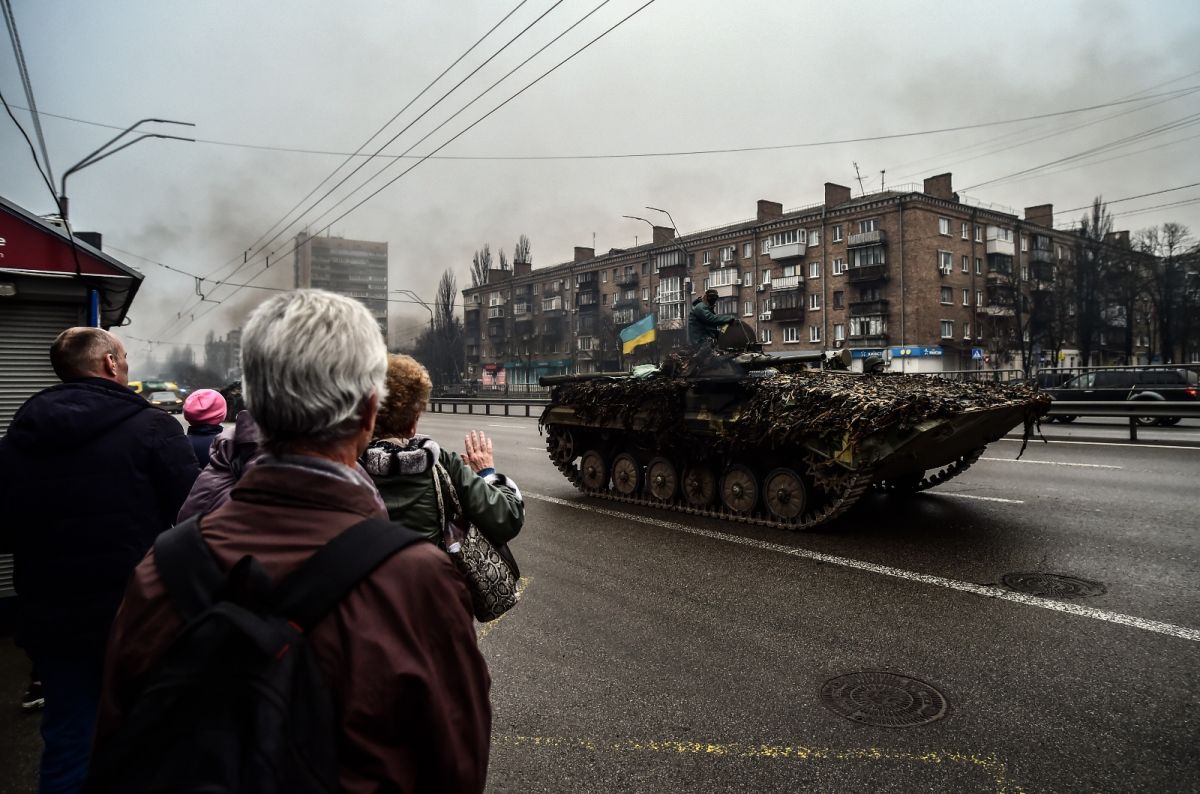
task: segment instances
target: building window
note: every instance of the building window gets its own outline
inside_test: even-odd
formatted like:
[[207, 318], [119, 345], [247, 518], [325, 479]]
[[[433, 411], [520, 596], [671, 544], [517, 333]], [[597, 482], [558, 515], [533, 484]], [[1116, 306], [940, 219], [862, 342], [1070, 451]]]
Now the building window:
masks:
[[978, 225], [974, 226], [974, 238], [975, 242], [983, 242], [983, 227]]
[[881, 265], [885, 263], [885, 248], [881, 245], [877, 245], [854, 249], [851, 253], [851, 266], [856, 268], [874, 265]]
[[858, 223], [859, 233], [865, 233], [879, 230], [879, 220], [876, 218], [860, 221]]
[[975, 269], [974, 271], [976, 275], [982, 275], [982, 258], [976, 257], [974, 261], [974, 265]]
[[760, 340], [762, 344], [772, 344], [772, 332], [770, 328], [763, 328], [760, 332]]
[[743, 286], [753, 286], [754, 282], [753, 272], [752, 270], [748, 270], [742, 272], [742, 282]]
[[983, 294], [982, 290], [977, 290], [975, 293], [975, 304], [978, 308], [983, 305]]
[[938, 251], [938, 267], [941, 274], [946, 275], [950, 274], [952, 270], [952, 253], [947, 251]]
[[731, 262], [736, 259], [736, 247], [732, 245], [720, 248], [720, 261], [724, 263]]
[[963, 327], [963, 340], [970, 339], [970, 322], [964, 322]]
[[745, 242], [743, 245], [743, 253], [742, 251], [743, 258], [751, 258], [753, 254], [753, 248], [751, 242]]
[[969, 224], [964, 221], [961, 225], [961, 240], [969, 240]]
[[804, 230], [796, 229], [773, 233], [769, 239], [770, 247], [800, 243], [804, 242], [805, 236]]
[[760, 283], [764, 285], [769, 285], [771, 282], [771, 269], [763, 269], [762, 272], [762, 277]]
[[752, 316], [754, 311], [754, 301], [750, 300], [744, 302], [743, 312], [743, 316]]
[[943, 304], [952, 304], [952, 288], [947, 286], [942, 286], [940, 292], [941, 297], [939, 301]]
[[820, 245], [820, 230], [813, 230], [808, 233], [808, 246], [811, 247]]
[[808, 278], [819, 278], [821, 275], [821, 262], [817, 261], [808, 263]]
[[821, 342], [821, 325], [809, 325], [809, 342]]
[[833, 226], [833, 242], [841, 242], [843, 239], [843, 229], [842, 225], [838, 224]]
[[702, 262], [706, 265], [711, 264], [711, 251], [704, 251], [702, 255]]
[[641, 298], [644, 303], [649, 301], [649, 287], [643, 287], [641, 291]]
[[970, 306], [970, 290], [965, 288], [962, 291], [962, 306]]
[[795, 343], [800, 341], [800, 331], [798, 326], [785, 326], [783, 329], [783, 343]]
[[834, 340], [840, 342], [845, 340], [845, 325], [841, 323], [837, 323], [833, 325]]
[[943, 320], [940, 322], [941, 328], [941, 338], [945, 339], [949, 339], [953, 337], [953, 321], [947, 320]]
[[832, 296], [833, 300], [833, 309], [840, 309], [844, 308], [844, 292], [840, 291], [834, 291]]
[[760, 254], [766, 254], [769, 252], [770, 244], [770, 239], [764, 239], [760, 241]]
[[1028, 252], [1029, 240], [1027, 235], [1022, 235], [1020, 243], [1020, 250], [1023, 252]]
[[809, 295], [809, 309], [814, 310], [820, 310], [821, 307], [820, 302], [821, 297], [819, 293], [814, 293]]
[[964, 254], [961, 259], [961, 271], [964, 273], [970, 273], [970, 257]]
[[836, 258], [833, 260], [832, 271], [833, 275], [840, 275], [846, 272], [847, 268], [845, 260], [841, 258]]
[[608, 293], [601, 293], [601, 301], [602, 305], [607, 305], [609, 297], [610, 297]]
[[939, 218], [939, 235], [950, 236], [950, 220], [947, 218]]

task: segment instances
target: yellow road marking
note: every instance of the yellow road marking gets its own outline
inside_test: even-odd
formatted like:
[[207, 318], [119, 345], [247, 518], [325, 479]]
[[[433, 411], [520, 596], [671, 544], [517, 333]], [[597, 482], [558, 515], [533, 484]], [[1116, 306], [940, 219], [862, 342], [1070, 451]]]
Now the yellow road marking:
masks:
[[793, 745], [694, 742], [671, 740], [608, 740], [578, 739], [563, 737], [495, 734], [492, 738], [493, 746], [514, 748], [529, 747], [545, 747], [586, 750], [591, 752], [684, 754], [721, 757], [780, 760], [791, 759], [802, 761], [900, 761], [932, 766], [947, 764], [962, 764], [978, 769], [991, 776], [1001, 794], [1022, 794], [1023, 790], [1009, 779], [1006, 765], [996, 756], [957, 751], [935, 750], [912, 752], [875, 747], [839, 749]]

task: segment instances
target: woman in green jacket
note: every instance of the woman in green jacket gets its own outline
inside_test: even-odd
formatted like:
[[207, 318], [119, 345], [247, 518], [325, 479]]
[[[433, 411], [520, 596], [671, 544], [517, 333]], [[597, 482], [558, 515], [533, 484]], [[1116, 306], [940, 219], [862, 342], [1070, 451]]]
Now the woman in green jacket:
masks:
[[428, 535], [434, 542], [441, 542], [448, 511], [453, 511], [453, 501], [444, 491], [439, 505], [436, 466], [440, 464], [456, 492], [464, 514], [494, 546], [504, 545], [517, 535], [523, 525], [524, 507], [520, 491], [511, 479], [495, 471], [492, 458], [492, 443], [482, 432], [472, 431], [465, 438], [465, 457], [441, 448], [432, 438], [416, 434], [417, 422], [431, 394], [432, 384], [426, 369], [409, 355], [389, 355], [387, 379], [388, 397], [380, 407], [373, 440], [360, 461], [374, 481], [388, 511], [389, 518]]

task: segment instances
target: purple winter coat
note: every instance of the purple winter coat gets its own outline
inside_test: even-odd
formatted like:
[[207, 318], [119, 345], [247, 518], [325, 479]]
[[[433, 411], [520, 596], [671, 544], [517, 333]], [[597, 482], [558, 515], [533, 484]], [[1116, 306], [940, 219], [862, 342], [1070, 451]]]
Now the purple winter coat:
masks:
[[201, 471], [178, 514], [177, 522], [181, 523], [192, 516], [211, 512], [228, 500], [230, 492], [248, 466], [252, 465], [259, 456], [259, 431], [249, 411], [242, 411], [236, 416], [234, 427], [224, 429], [211, 443], [208, 466]]

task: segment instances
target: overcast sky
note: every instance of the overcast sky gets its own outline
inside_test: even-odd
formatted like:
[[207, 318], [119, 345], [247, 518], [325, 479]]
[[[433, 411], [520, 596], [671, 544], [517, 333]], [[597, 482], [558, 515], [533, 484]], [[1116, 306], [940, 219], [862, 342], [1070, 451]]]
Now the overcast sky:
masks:
[[[1058, 225], [1076, 221], [1096, 194], [1115, 200], [1200, 182], [1200, 4], [1193, 1], [855, 2], [657, 0], [437, 153], [443, 157], [498, 159], [429, 159], [332, 226], [332, 234], [390, 243], [390, 283], [431, 299], [438, 276], [447, 268], [467, 287], [472, 253], [486, 243], [509, 254], [522, 232], [530, 237], [535, 269], [569, 260], [576, 244], [604, 251], [646, 241], [650, 229], [621, 215], [655, 216], [644, 205], [668, 208], [683, 233], [752, 217], [757, 199], [779, 200], [788, 209], [821, 202], [825, 180], [855, 187], [855, 161], [868, 191], [904, 183], [951, 170], [955, 188], [978, 201], [1014, 208], [1053, 202]], [[195, 307], [193, 279], [140, 260], [131, 253], [201, 275], [227, 276], [244, 252], [345, 159], [344, 155], [270, 151], [249, 145], [350, 154], [513, 9], [519, 0], [439, 2], [15, 2], [14, 11], [38, 107], [43, 112], [121, 128], [148, 115], [193, 122], [198, 143], [147, 140], [73, 176], [68, 182], [73, 228], [103, 232], [106, 250], [147, 275], [124, 336], [199, 344], [210, 329], [223, 336], [269, 291], [204, 287], [220, 304]], [[645, 0], [612, 0], [423, 142], [419, 139], [596, 6], [600, 0], [528, 0], [365, 150], [371, 154], [500, 48], [505, 49], [383, 151], [424, 156], [639, 7]], [[1, 118], [0, 193], [36, 213], [52, 213], [53, 203], [12, 120]], [[1194, 187], [1112, 204], [1116, 226], [1133, 230], [1176, 220], [1200, 234], [1200, 203], [1137, 210], [1200, 199]], [[116, 133], [101, 126], [42, 116], [54, 178]], [[303, 219], [319, 230], [416, 160], [399, 161], [318, 221], [330, 206], [388, 163], [377, 159]], [[1135, 102], [1028, 122], [882, 140], [815, 146], [805, 144], [961, 127], [1130, 100]], [[279, 257], [253, 284], [290, 287], [293, 226], [269, 248]], [[406, 343], [429, 321], [424, 308], [392, 303], [392, 342]], [[11, 48], [4, 42], [0, 86], [10, 105], [27, 106]], [[662, 153], [788, 146], [760, 151], [666, 156]], [[529, 160], [519, 156], [648, 155], [639, 157]], [[261, 258], [231, 277], [239, 284], [262, 270]], [[19, 121], [33, 136], [29, 112], [13, 109]], [[194, 313], [196, 322], [171, 322], [177, 312]], [[132, 339], [133, 363], [146, 347]]]

